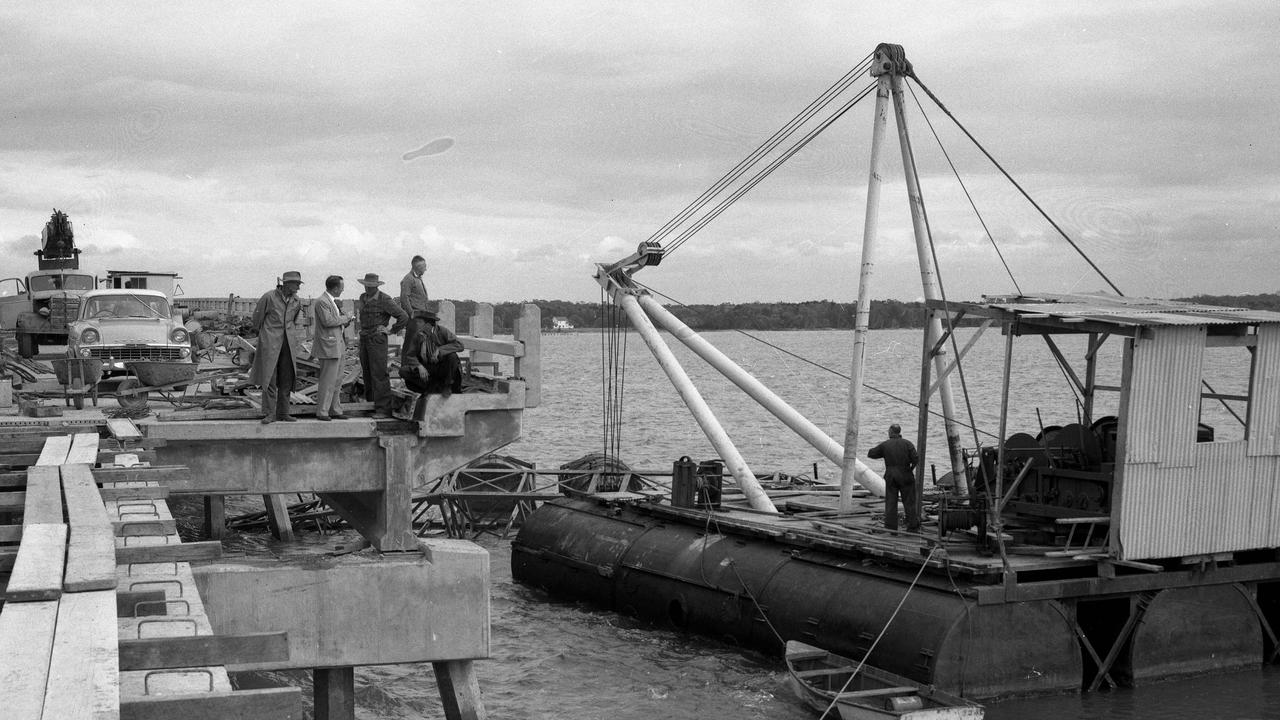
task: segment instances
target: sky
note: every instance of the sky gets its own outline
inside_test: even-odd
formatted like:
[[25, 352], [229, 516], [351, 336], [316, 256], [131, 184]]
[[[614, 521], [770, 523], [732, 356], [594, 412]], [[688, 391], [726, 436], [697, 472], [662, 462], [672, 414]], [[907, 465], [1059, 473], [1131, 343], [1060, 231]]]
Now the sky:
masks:
[[[318, 292], [326, 275], [380, 274], [394, 286], [415, 253], [428, 257], [427, 283], [434, 297], [498, 302], [540, 299], [598, 301], [593, 267], [627, 255], [883, 42], [901, 44], [918, 77], [1125, 294], [1161, 297], [1280, 292], [1280, 127], [1280, 2], [1256, 1], [871, 3], [867, 2], [541, 2], [230, 3], [5, 3], [0, 20], [0, 278], [33, 270], [39, 233], [54, 207], [69, 213], [87, 270], [142, 269], [179, 273], [186, 296], [261, 295], [288, 269], [302, 272], [306, 291]], [[857, 299], [875, 96], [859, 103], [663, 261], [636, 278], [683, 303]], [[1108, 284], [1004, 181], [915, 84], [906, 115], [942, 286], [951, 299], [972, 300], [983, 294], [1102, 291]], [[884, 145], [883, 185], [869, 293], [873, 298], [918, 299], [922, 290], [898, 143], [891, 131]]]

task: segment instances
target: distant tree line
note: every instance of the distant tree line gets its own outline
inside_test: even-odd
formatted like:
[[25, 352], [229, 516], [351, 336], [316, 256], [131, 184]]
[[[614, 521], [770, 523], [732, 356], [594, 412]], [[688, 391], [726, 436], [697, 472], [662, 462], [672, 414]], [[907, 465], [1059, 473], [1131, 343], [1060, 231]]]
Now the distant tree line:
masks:
[[[782, 302], [765, 303], [674, 305], [667, 306], [671, 312], [691, 327], [700, 330], [771, 330], [854, 329], [855, 303], [838, 303], [827, 299], [792, 303]], [[926, 316], [923, 303], [892, 300], [872, 300], [868, 325], [873, 329], [922, 328]], [[531, 300], [542, 310], [542, 327], [549, 330], [553, 318], [563, 317], [576, 328], [600, 328], [602, 308], [599, 303], [552, 300]], [[1280, 293], [1251, 295], [1199, 295], [1178, 300], [1200, 304], [1239, 307], [1280, 312]], [[494, 306], [495, 332], [510, 333], [524, 303], [499, 303]], [[459, 319], [468, 318], [474, 313], [475, 301], [455, 301]]]
[[[783, 302], [764, 303], [671, 305], [667, 308], [690, 327], [700, 330], [771, 330], [854, 329], [855, 304], [820, 300], [793, 303]], [[922, 328], [926, 317], [924, 303], [892, 300], [872, 300], [868, 325], [873, 329]], [[602, 324], [602, 309], [599, 303], [552, 300], [531, 300], [542, 310], [542, 327], [549, 330], [553, 318], [562, 317], [576, 328], [599, 328]], [[1200, 295], [1178, 300], [1202, 304], [1241, 307], [1280, 312], [1280, 293], [1228, 296]], [[494, 306], [495, 332], [510, 333], [524, 303], [499, 303]], [[468, 318], [474, 313], [475, 301], [455, 301], [459, 318]]]

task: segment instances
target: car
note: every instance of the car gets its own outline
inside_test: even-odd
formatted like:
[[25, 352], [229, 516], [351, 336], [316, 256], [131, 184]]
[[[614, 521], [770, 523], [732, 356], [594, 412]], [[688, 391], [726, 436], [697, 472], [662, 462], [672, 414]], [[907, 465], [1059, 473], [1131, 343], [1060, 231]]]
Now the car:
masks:
[[104, 375], [118, 375], [126, 372], [125, 363], [132, 361], [194, 361], [189, 336], [180, 315], [174, 316], [168, 296], [158, 291], [135, 289], [107, 289], [87, 292], [82, 297], [78, 318], [69, 325], [68, 350], [71, 357], [102, 359]]

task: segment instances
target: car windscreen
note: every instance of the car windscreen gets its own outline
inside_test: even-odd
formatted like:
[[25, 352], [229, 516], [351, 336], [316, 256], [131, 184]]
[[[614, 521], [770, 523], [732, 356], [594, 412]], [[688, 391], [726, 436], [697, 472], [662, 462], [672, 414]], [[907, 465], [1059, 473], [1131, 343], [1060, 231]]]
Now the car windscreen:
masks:
[[66, 275], [39, 275], [31, 277], [29, 281], [30, 291], [35, 292], [61, 290], [68, 290], [83, 291], [92, 290], [94, 286], [94, 278], [89, 275], [79, 275], [70, 274]]
[[85, 319], [104, 318], [137, 318], [170, 317], [170, 310], [167, 300], [161, 297], [141, 296], [125, 294], [123, 295], [110, 295], [94, 297], [86, 301], [82, 314]]

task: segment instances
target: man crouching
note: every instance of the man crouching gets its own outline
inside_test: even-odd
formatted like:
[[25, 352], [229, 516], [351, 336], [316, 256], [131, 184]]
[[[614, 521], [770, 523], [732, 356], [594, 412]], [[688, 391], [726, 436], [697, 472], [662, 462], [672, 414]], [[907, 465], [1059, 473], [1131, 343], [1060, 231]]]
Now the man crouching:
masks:
[[432, 310], [421, 310], [414, 313], [414, 318], [425, 322], [419, 333], [407, 340], [402, 352], [400, 374], [408, 388], [421, 394], [415, 407], [413, 418], [417, 422], [425, 419], [426, 396], [435, 392], [447, 398], [454, 392], [462, 392], [461, 366], [457, 353], [464, 348], [452, 331], [438, 324], [439, 316]]

